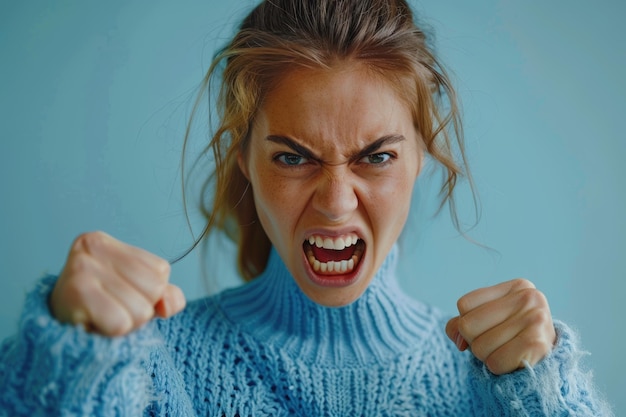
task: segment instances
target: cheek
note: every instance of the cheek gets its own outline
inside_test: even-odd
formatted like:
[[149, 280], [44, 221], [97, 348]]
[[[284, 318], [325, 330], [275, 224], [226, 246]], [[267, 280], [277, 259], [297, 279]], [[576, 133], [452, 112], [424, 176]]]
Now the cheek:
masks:
[[[274, 242], [278, 235], [285, 233], [285, 227], [290, 223], [290, 219], [294, 216], [295, 210], [295, 206], [298, 201], [297, 196], [293, 196], [293, 192], [278, 178], [267, 173], [267, 170], [260, 170], [261, 174], [255, 176], [252, 182], [254, 197], [258, 215], [264, 229], [270, 238]], [[279, 233], [282, 229], [283, 233]]]
[[413, 177], [406, 175], [388, 177], [385, 182], [377, 186], [373, 192], [372, 203], [370, 207], [374, 212], [370, 213], [377, 218], [379, 223], [385, 226], [384, 233], [399, 234], [406, 221], [410, 209], [411, 199], [414, 183]]

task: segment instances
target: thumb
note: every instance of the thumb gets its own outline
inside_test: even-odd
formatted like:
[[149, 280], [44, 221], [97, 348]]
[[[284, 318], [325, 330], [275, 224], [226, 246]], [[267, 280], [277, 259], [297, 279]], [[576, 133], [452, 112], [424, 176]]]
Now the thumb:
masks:
[[447, 325], [445, 330], [447, 335], [455, 344], [460, 351], [466, 350], [469, 346], [467, 342], [460, 333], [458, 324], [459, 320], [459, 316], [456, 316], [448, 321]]
[[163, 318], [168, 318], [183, 310], [186, 304], [185, 296], [180, 288], [172, 284], [168, 284], [165, 289], [161, 297], [154, 306], [156, 316]]

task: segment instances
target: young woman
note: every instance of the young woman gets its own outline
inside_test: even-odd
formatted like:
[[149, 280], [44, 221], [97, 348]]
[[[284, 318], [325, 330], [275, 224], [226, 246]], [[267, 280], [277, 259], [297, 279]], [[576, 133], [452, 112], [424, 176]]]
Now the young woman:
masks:
[[[251, 12], [230, 44], [218, 54], [205, 80], [205, 88], [220, 74], [220, 123], [207, 150], [214, 153], [216, 168], [206, 188], [208, 231], [223, 230], [238, 243], [240, 272], [249, 284], [186, 305], [182, 292], [168, 282], [168, 262], [98, 231], [77, 237], [60, 277], [46, 277], [27, 300], [19, 336], [4, 343], [0, 352], [0, 405], [5, 415], [344, 416], [468, 416], [605, 415], [609, 413], [595, 395], [588, 375], [577, 368], [580, 354], [570, 328], [553, 320], [546, 299], [529, 281], [518, 279], [472, 292], [458, 300], [459, 316], [449, 319], [436, 310], [405, 297], [395, 280], [396, 242], [410, 211], [411, 192], [427, 155], [440, 163], [448, 174], [442, 188], [444, 199], [452, 204], [456, 178], [465, 172], [460, 124], [453, 88], [404, 0], [272, 0], [263, 2]], [[461, 160], [454, 159], [454, 147], [461, 149]]]

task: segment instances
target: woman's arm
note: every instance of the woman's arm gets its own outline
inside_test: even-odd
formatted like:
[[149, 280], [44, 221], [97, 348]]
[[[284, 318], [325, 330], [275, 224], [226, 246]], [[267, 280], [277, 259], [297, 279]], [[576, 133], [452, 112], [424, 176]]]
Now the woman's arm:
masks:
[[460, 350], [470, 349], [473, 356], [469, 379], [470, 386], [478, 397], [476, 414], [482, 416], [559, 416], [564, 415], [587, 416], [608, 416], [611, 412], [602, 403], [593, 389], [590, 376], [581, 369], [579, 361], [583, 354], [579, 349], [574, 332], [562, 323], [554, 324], [546, 297], [528, 280], [517, 279], [470, 292], [459, 299], [457, 305], [460, 315], [450, 320], [446, 327], [446, 332]]
[[162, 343], [157, 333], [152, 326], [146, 326], [123, 337], [112, 338], [86, 332], [82, 327], [59, 323], [49, 312], [48, 298], [57, 277], [49, 276], [41, 280], [35, 289], [27, 296], [17, 335], [4, 341], [0, 348], [0, 415], [15, 416], [87, 415], [91, 416], [142, 415], [143, 411], [155, 397], [152, 380], [146, 369], [146, 364], [154, 347]]
[[557, 342], [552, 352], [535, 365], [500, 376], [494, 375], [483, 362], [472, 356], [469, 377], [469, 383], [478, 401], [475, 402], [476, 415], [485, 416], [554, 416], [601, 417], [613, 415], [609, 407], [600, 397], [593, 385], [591, 373], [584, 370], [580, 362], [585, 353], [579, 349], [577, 336], [571, 329], [561, 322], [555, 322], [557, 333]]

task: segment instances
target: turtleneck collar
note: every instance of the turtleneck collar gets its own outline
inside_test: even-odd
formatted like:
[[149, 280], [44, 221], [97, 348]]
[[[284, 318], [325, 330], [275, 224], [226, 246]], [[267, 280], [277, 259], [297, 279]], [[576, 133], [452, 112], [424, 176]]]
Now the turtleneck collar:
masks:
[[272, 249], [265, 272], [251, 282], [238, 288], [224, 292], [217, 301], [228, 318], [257, 339], [287, 351], [308, 363], [331, 366], [356, 366], [375, 362], [383, 363], [400, 354], [412, 349], [432, 331], [433, 322], [429, 309], [405, 296], [399, 287], [395, 277], [398, 249], [395, 245], [363, 295], [353, 303], [342, 307], [325, 307], [310, 300], [300, 289], [276, 251]]

